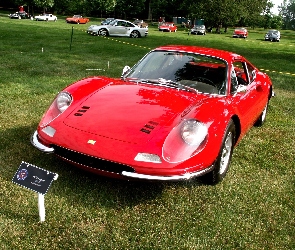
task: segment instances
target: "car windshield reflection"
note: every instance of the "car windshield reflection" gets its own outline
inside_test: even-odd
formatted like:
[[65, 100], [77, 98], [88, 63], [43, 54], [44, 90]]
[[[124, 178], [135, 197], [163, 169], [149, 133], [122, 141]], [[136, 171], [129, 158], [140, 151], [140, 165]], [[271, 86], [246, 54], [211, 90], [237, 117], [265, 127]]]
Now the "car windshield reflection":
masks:
[[169, 87], [175, 87], [175, 88], [189, 91], [196, 90], [194, 91], [210, 94], [214, 94], [225, 95], [226, 89], [227, 65], [223, 60], [213, 57], [190, 53], [167, 51], [153, 51], [147, 55], [124, 76], [125, 80], [147, 83], [160, 84]]

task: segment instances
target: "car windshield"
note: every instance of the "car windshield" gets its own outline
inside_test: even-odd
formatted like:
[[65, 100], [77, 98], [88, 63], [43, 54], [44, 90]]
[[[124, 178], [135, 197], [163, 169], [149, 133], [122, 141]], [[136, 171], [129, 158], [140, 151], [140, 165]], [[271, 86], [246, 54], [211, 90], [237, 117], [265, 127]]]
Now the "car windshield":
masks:
[[167, 51], [153, 51], [148, 54], [125, 75], [124, 74], [124, 79], [128, 81], [144, 82], [147, 83], [166, 85], [168, 87], [178, 88], [184, 90], [213, 94], [217, 94], [224, 95], [226, 92], [227, 66], [226, 62], [218, 58], [204, 55], [183, 52]]
[[108, 22], [109, 23], [107, 24], [112, 26], [116, 25], [117, 21], [118, 20], [110, 20], [112, 21]]

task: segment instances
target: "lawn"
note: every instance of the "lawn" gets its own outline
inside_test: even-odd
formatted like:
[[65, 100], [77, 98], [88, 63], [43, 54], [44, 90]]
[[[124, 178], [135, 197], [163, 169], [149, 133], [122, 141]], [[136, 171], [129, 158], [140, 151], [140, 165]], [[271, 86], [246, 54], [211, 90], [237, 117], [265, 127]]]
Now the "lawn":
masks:
[[[0, 156], [0, 249], [205, 249], [295, 249], [295, 171], [294, 167], [295, 151], [295, 31], [281, 31], [282, 38], [280, 43], [265, 42], [263, 38], [265, 31], [261, 29], [249, 30], [249, 39], [232, 39], [231, 28], [227, 34], [208, 34], [204, 36], [189, 35], [186, 29], [180, 29], [175, 33], [164, 33], [157, 31], [157, 26], [149, 26], [149, 37], [139, 39], [94, 37], [87, 34], [85, 29], [92, 23], [99, 23], [97, 19], [91, 19], [91, 23], [86, 25], [67, 25], [61, 16], [57, 22], [37, 22], [29, 20], [10, 20], [5, 13], [0, 14], [0, 113], [0, 129], [1, 133]], [[120, 76], [124, 65], [131, 66], [151, 49], [164, 44], [192, 44], [229, 50], [243, 55], [271, 77], [277, 96], [271, 100], [266, 123], [260, 128], [253, 128], [235, 149], [230, 170], [224, 180], [216, 186], [207, 186], [195, 181], [168, 183], [160, 182], [154, 183], [128, 182], [105, 178], [89, 174], [63, 162], [51, 155], [44, 155], [31, 146], [30, 138], [48, 105], [60, 89], [77, 80], [92, 75]], [[59, 178], [54, 182], [45, 197], [46, 219], [43, 223], [39, 222], [37, 199], [37, 194], [10, 182], [22, 160], [59, 174]]]

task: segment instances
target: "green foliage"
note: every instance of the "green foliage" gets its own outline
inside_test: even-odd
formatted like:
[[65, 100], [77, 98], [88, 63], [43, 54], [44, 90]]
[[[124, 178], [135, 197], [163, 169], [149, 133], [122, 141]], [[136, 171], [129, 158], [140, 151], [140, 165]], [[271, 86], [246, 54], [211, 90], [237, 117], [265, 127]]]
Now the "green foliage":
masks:
[[[295, 221], [294, 217], [295, 197], [294, 193], [295, 173], [294, 165], [295, 151], [294, 145], [295, 109], [294, 103], [295, 95], [294, 31], [281, 31], [282, 39], [280, 43], [264, 42], [264, 29], [249, 29], [249, 39], [232, 39], [232, 28], [227, 33], [198, 36], [188, 35], [188, 30], [180, 28], [176, 33], [163, 33], [158, 31], [157, 26], [149, 25], [149, 37], [140, 39], [120, 38], [106, 38], [90, 36], [85, 31], [90, 24], [99, 23], [99, 19], [92, 18], [89, 25], [71, 25], [64, 23], [64, 16], [58, 16], [58, 22], [36, 22], [29, 20], [12, 20], [0, 13], [1, 42], [0, 47], [0, 111], [0, 132], [1, 136], [0, 151], [1, 172], [0, 179], [0, 249], [196, 249], [200, 250], [217, 249], [269, 249], [274, 250], [295, 249]], [[205, 186], [196, 181], [169, 183], [158, 183], [126, 182], [104, 178], [84, 172], [49, 155], [44, 155], [30, 145], [30, 137], [51, 101], [60, 89], [77, 80], [95, 74], [119, 77], [125, 64], [132, 66], [152, 48], [169, 44], [199, 45], [233, 51], [246, 57], [263, 71], [269, 74], [273, 82], [277, 96], [271, 100], [266, 123], [262, 128], [252, 128], [235, 149], [230, 170], [225, 180], [216, 186]], [[38, 221], [37, 194], [11, 183], [11, 179], [22, 160], [59, 174], [58, 180], [54, 182], [45, 198], [46, 220], [43, 224]], [[74, 28], [71, 51], [70, 46], [72, 27]]]
[[294, 20], [295, 14], [295, 0], [284, 0], [282, 5], [280, 7], [280, 15], [282, 16], [283, 20], [283, 27], [286, 29], [290, 29], [295, 30], [295, 18]]

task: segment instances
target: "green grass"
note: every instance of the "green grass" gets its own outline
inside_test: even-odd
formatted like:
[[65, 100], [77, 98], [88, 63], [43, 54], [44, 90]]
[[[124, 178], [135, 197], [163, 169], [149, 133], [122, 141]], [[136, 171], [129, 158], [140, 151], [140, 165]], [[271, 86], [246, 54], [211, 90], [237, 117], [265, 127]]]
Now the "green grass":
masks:
[[[282, 39], [280, 43], [263, 42], [265, 30], [260, 29], [250, 30], [248, 40], [231, 38], [232, 29], [226, 34], [208, 34], [204, 36], [190, 36], [185, 29], [180, 29], [175, 33], [159, 33], [156, 26], [149, 26], [149, 37], [140, 39], [118, 38], [105, 38], [89, 36], [85, 31], [89, 25], [68, 25], [61, 19], [56, 23], [36, 22], [28, 20], [11, 20], [5, 15], [0, 15], [0, 113], [0, 171], [0, 249], [199, 249], [295, 249], [295, 194], [294, 164], [295, 154], [294, 144], [295, 136], [295, 49], [294, 31], [282, 31]], [[215, 186], [207, 186], [194, 181], [174, 183], [143, 183], [126, 182], [95, 176], [71, 166], [50, 155], [44, 155], [32, 147], [29, 140], [43, 113], [59, 90], [72, 82], [91, 75], [101, 74], [113, 77], [120, 76], [123, 67], [127, 64], [131, 66], [151, 49], [163, 44], [192, 44], [234, 51], [246, 57], [258, 67], [269, 74], [273, 82], [277, 96], [271, 100], [266, 124], [261, 128], [252, 128], [235, 150], [230, 170], [224, 181]], [[46, 222], [39, 223], [37, 200], [37, 194], [14, 184], [10, 181], [22, 160], [59, 174], [58, 180], [54, 182], [45, 198]], [[70, 49], [72, 28], [74, 26], [72, 44]]]

